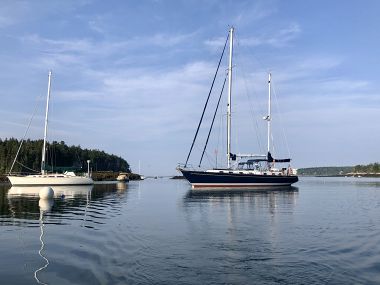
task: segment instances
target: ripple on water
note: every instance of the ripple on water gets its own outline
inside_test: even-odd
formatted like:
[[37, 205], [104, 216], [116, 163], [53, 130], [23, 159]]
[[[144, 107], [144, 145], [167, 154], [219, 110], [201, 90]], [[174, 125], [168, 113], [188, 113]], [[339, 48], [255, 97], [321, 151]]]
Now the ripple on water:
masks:
[[125, 189], [110, 185], [104, 186], [95, 186], [90, 195], [77, 195], [73, 197], [55, 198], [52, 211], [44, 213], [41, 223], [38, 197], [4, 198], [1, 213], [1, 238], [3, 243], [0, 273], [5, 284], [33, 284], [33, 272], [45, 264], [38, 252], [41, 248], [40, 235], [43, 223], [43, 254], [51, 263], [39, 273], [40, 280], [49, 284], [369, 284], [378, 282], [380, 243], [380, 213], [379, 192], [376, 185], [341, 181], [301, 180], [298, 188], [288, 192], [200, 193], [188, 192], [189, 186], [183, 182], [156, 179], [138, 184], [132, 182]]

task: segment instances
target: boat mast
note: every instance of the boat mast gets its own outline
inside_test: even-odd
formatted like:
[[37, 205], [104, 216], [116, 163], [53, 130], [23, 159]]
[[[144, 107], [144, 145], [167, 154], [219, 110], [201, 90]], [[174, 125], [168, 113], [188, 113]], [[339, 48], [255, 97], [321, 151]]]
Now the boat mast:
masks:
[[233, 44], [233, 35], [234, 29], [235, 28], [231, 27], [229, 32], [230, 42], [229, 58], [228, 77], [228, 93], [227, 114], [227, 168], [230, 168], [231, 150], [231, 100], [232, 80], [232, 64]]
[[269, 154], [270, 150], [270, 146], [271, 128], [271, 73], [269, 73], [268, 82], [268, 108], [267, 125], [267, 130], [268, 134], [267, 135], [267, 151]]
[[49, 104], [50, 96], [51, 82], [51, 78], [52, 72], [50, 69], [48, 76], [48, 88], [46, 105], [45, 120], [44, 134], [44, 138], [42, 152], [41, 170], [41, 174], [45, 174], [46, 172], [45, 170], [46, 148], [47, 131], [48, 127], [48, 116]]

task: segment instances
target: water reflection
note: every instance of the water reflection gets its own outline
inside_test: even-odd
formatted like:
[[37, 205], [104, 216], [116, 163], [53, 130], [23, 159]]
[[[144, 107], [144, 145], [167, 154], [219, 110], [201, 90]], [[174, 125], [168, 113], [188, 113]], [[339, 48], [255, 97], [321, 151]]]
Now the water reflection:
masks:
[[[22, 223], [25, 220], [40, 220], [40, 211], [44, 211], [46, 215], [53, 216], [57, 213], [63, 213], [66, 206], [73, 206], [78, 208], [88, 205], [93, 187], [92, 185], [87, 185], [85, 186], [53, 186], [52, 188], [54, 192], [54, 199], [49, 200], [39, 199], [39, 193], [42, 187], [34, 186], [12, 186], [8, 191], [3, 194], [7, 198], [0, 201], [1, 217], [4, 218], [9, 217], [13, 221], [12, 224]], [[2, 222], [7, 222], [7, 220], [3, 218]], [[34, 224], [29, 224], [30, 226]]]
[[47, 202], [39, 199], [39, 192], [42, 187], [34, 186], [22, 186], [14, 187], [0, 191], [0, 224], [5, 224], [35, 226], [40, 217], [40, 210], [46, 207], [52, 207], [52, 209], [45, 214], [50, 217], [48, 223], [65, 224], [70, 220], [77, 220], [80, 215], [86, 219], [89, 211], [93, 221], [97, 218], [102, 219], [106, 217], [101, 204], [117, 211], [120, 207], [120, 202], [126, 199], [128, 192], [128, 185], [125, 183], [112, 184], [100, 184], [80, 186], [53, 186], [54, 194], [53, 205], [46, 205]]
[[[39, 194], [42, 187], [0, 187], [0, 226], [7, 230], [6, 234], [16, 236], [21, 232], [28, 232], [27, 235], [19, 235], [19, 239], [22, 244], [27, 243], [31, 244], [26, 249], [29, 253], [29, 259], [24, 259], [20, 262], [15, 262], [12, 267], [16, 272], [15, 266], [26, 267], [31, 269], [22, 277], [29, 281], [23, 284], [32, 283], [28, 277], [38, 284], [58, 284], [50, 280], [59, 266], [64, 272], [68, 265], [80, 271], [85, 272], [90, 284], [96, 283], [96, 272], [87, 273], [88, 269], [79, 270], [85, 261], [93, 267], [100, 259], [92, 259], [88, 256], [104, 256], [100, 249], [104, 250], [104, 240], [109, 240], [108, 233], [103, 230], [114, 219], [121, 215], [123, 205], [127, 202], [128, 192], [128, 185], [123, 183], [97, 184], [93, 186], [52, 186], [54, 193], [53, 199], [40, 199]], [[67, 256], [68, 262], [62, 261], [62, 256]], [[64, 276], [69, 279], [76, 277]], [[20, 251], [16, 253], [17, 257]]]
[[116, 186], [117, 191], [121, 193], [125, 191], [126, 189], [127, 191], [127, 183], [125, 182], [118, 182], [117, 181]]
[[200, 190], [189, 190], [184, 197], [184, 201], [185, 205], [193, 206], [194, 203], [199, 203], [203, 204], [206, 203], [212, 205], [238, 204], [245, 203], [258, 206], [260, 208], [268, 208], [272, 214], [279, 205], [285, 205], [292, 208], [296, 203], [298, 195], [298, 188], [293, 186], [282, 189], [272, 190], [267, 189], [263, 190], [258, 189], [256, 190], [229, 191], [225, 190], [219, 191], [214, 190], [210, 191]]
[[[89, 194], [93, 188], [93, 185], [78, 185], [76, 186], [52, 186], [51, 188], [53, 189], [55, 198], [59, 197], [63, 198], [64, 197], [68, 197], [73, 198], [76, 196], [85, 196]], [[39, 197], [39, 192], [44, 187], [38, 186], [12, 186], [8, 191], [7, 195], [11, 198], [14, 197]]]

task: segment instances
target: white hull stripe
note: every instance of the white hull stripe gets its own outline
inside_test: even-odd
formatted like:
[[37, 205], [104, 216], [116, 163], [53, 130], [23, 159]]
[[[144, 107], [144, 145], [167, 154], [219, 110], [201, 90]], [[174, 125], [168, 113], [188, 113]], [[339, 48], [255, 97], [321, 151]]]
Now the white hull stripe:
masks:
[[236, 183], [232, 184], [228, 183], [194, 183], [192, 184], [191, 184], [193, 189], [206, 188], [245, 188], [266, 187], [278, 187], [289, 186], [292, 184], [290, 183]]

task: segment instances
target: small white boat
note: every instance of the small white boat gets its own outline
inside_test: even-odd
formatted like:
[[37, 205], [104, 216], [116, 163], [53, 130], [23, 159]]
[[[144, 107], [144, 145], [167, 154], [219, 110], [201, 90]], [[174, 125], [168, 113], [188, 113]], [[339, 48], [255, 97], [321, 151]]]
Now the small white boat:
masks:
[[118, 181], [122, 181], [127, 182], [129, 181], [129, 177], [127, 173], [120, 173], [116, 179]]

